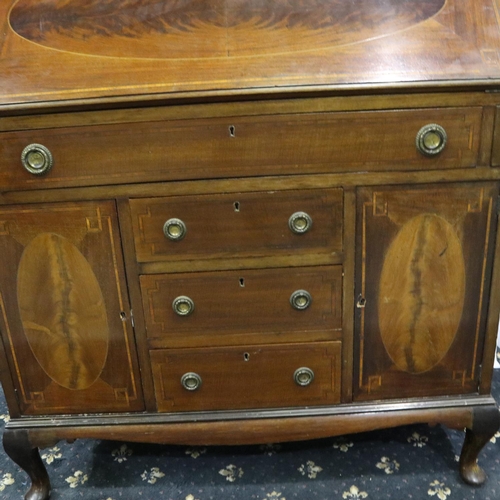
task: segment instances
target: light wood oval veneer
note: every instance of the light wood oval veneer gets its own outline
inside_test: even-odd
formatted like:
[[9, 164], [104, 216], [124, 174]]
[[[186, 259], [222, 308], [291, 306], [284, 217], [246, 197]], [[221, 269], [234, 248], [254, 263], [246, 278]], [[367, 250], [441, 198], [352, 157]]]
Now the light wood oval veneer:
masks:
[[432, 214], [424, 214], [415, 217], [406, 222], [393, 240], [385, 257], [381, 276], [378, 309], [380, 330], [383, 342], [388, 354], [398, 369], [412, 373], [420, 373], [430, 370], [440, 362], [449, 350], [457, 332], [463, 309], [465, 293], [465, 266], [461, 243], [452, 225], [443, 218]]
[[108, 349], [109, 331], [104, 300], [99, 284], [89, 263], [75, 245], [62, 236], [52, 233], [42, 233], [33, 239], [26, 247], [20, 261], [17, 279], [17, 292], [21, 318], [27, 340], [35, 357], [47, 375], [58, 384], [68, 389], [79, 390], [88, 388], [98, 379], [105, 365]]

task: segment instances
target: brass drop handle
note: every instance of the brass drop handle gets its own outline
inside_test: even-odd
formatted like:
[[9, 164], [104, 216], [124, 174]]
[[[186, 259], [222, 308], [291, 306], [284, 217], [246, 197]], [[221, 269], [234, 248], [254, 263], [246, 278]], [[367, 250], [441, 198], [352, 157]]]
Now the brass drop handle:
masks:
[[445, 130], [442, 126], [435, 124], [428, 124], [421, 128], [417, 134], [416, 139], [416, 145], [419, 152], [426, 156], [434, 156], [439, 154], [445, 148], [447, 141], [447, 134]]
[[293, 292], [290, 298], [290, 302], [293, 308], [300, 311], [307, 309], [311, 305], [312, 301], [312, 296], [308, 291], [304, 290], [298, 290]]
[[309, 385], [313, 382], [314, 378], [314, 371], [307, 367], [302, 367], [297, 369], [294, 373], [294, 380], [297, 385], [305, 387]]
[[163, 230], [165, 237], [172, 241], [177, 241], [181, 240], [185, 237], [187, 230], [185, 223], [181, 220], [177, 218], [171, 218], [164, 223]]
[[194, 301], [190, 298], [186, 296], [179, 296], [174, 299], [172, 303], [172, 307], [175, 313], [180, 316], [188, 316], [193, 313], [195, 306]]
[[23, 167], [30, 173], [34, 175], [43, 175], [49, 172], [53, 165], [53, 157], [48, 148], [40, 144], [30, 144], [22, 151], [21, 160]]
[[184, 374], [181, 378], [181, 383], [184, 388], [189, 391], [196, 391], [201, 387], [202, 383], [202, 379], [197, 373], [189, 372]]
[[296, 234], [303, 234], [307, 232], [311, 229], [313, 221], [311, 217], [307, 213], [303, 212], [296, 212], [290, 216], [288, 224], [291, 231]]

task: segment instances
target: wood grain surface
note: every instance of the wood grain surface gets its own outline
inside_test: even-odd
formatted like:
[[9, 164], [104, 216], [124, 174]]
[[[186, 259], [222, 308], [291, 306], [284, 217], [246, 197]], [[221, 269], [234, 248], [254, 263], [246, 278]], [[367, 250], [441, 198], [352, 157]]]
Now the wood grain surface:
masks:
[[0, 327], [13, 380], [23, 415], [121, 411], [136, 411], [144, 408], [130, 314], [119, 236], [116, 210], [114, 202], [94, 202], [24, 205], [3, 208], [0, 212], [0, 250], [3, 260], [0, 276]]
[[355, 344], [355, 400], [477, 392], [480, 374], [479, 367], [484, 339], [482, 333], [485, 324], [488, 295], [488, 276], [492, 257], [493, 213], [496, 188], [493, 184], [464, 184], [438, 186], [362, 188], [358, 190], [357, 239], [357, 256], [356, 297], [365, 299], [364, 307], [357, 307], [356, 328], [359, 340]]
[[12, 110], [31, 103], [37, 107], [51, 102], [57, 106], [69, 101], [97, 98], [102, 101], [134, 99], [219, 97], [223, 96], [324, 90], [351, 87], [387, 88], [396, 82], [408, 88], [431, 86], [438, 88], [446, 81], [486, 87], [497, 85], [500, 78], [498, 0], [436, 0], [410, 1], [360, 0], [345, 2], [338, 0], [281, 0], [270, 3], [263, 0], [186, 0], [166, 1], [124, 0], [120, 1], [8, 0], [0, 6], [4, 29], [0, 33], [1, 64], [0, 102]]
[[[339, 172], [401, 170], [407, 171], [474, 167], [477, 161], [481, 128], [482, 107], [466, 107], [343, 113], [281, 113], [277, 115], [155, 121], [142, 123], [127, 123], [100, 125], [6, 132], [0, 136], [0, 186], [7, 185], [11, 188], [23, 189], [131, 183], [166, 180], [248, 177], [275, 175]], [[415, 138], [420, 128], [429, 123], [437, 123], [444, 127], [449, 137], [448, 146], [436, 157], [427, 157], [419, 153], [415, 146]], [[45, 176], [33, 176], [22, 167], [20, 157], [23, 149], [33, 143], [42, 144], [50, 150], [54, 159], [54, 166]]]
[[392, 242], [385, 257], [379, 284], [378, 310], [380, 331], [386, 350], [398, 369], [412, 373], [420, 373], [435, 367], [448, 351], [455, 337], [461, 318], [465, 295], [465, 267], [462, 245], [452, 225], [445, 219], [433, 214], [423, 214], [413, 218], [404, 224]]
[[[314, 344], [232, 347], [226, 347], [207, 349], [188, 349], [154, 350], [151, 354], [158, 410], [167, 412], [247, 408], [256, 408], [335, 404], [340, 402], [341, 342], [320, 342]], [[181, 384], [181, 376], [191, 372], [197, 373], [203, 380], [199, 390], [187, 391]], [[307, 386], [301, 386], [295, 383], [294, 376], [295, 370], [306, 366], [314, 372], [314, 380]]]
[[[140, 276], [148, 339], [151, 347], [183, 347], [269, 343], [340, 339], [342, 327], [342, 266], [314, 266], [307, 268], [292, 268], [150, 275]], [[171, 305], [178, 296], [188, 296], [196, 305], [190, 316], [178, 316]], [[312, 301], [309, 307], [303, 310], [295, 310], [290, 303], [290, 296], [297, 290], [305, 290], [311, 294]]]
[[20, 314], [25, 334], [35, 357], [49, 377], [61, 386], [74, 390], [88, 389], [101, 374], [107, 358], [109, 339], [109, 332], [106, 307], [100, 286], [90, 265], [75, 245], [66, 238], [54, 233], [41, 233], [28, 244], [24, 251], [19, 264], [17, 279], [17, 291]]
[[[342, 238], [343, 194], [341, 189], [327, 190], [306, 190], [224, 194], [208, 196], [195, 196], [148, 198], [130, 200], [137, 258], [139, 262], [157, 261], [208, 260], [216, 258], [231, 259], [249, 257], [259, 258], [292, 255], [334, 254], [342, 252]], [[171, 218], [179, 218], [186, 226], [186, 235], [182, 240], [172, 241], [165, 237], [162, 230], [164, 223]], [[312, 224], [309, 230], [302, 234], [295, 234], [289, 227], [289, 218], [297, 212], [306, 212], [311, 218]]]
[[11, 11], [10, 22], [12, 29], [22, 37], [48, 47], [70, 52], [94, 55], [147, 59], [208, 58], [233, 57], [290, 51], [302, 51], [320, 46], [339, 45], [360, 42], [376, 37], [385, 36], [413, 26], [434, 16], [445, 5], [445, 0], [425, 0], [417, 3], [407, 0], [358, 0], [347, 2], [340, 0], [304, 0], [300, 2], [289, 0], [207, 0], [109, 0], [105, 2], [97, 0], [81, 0], [66, 2], [51, 0], [20, 0]]

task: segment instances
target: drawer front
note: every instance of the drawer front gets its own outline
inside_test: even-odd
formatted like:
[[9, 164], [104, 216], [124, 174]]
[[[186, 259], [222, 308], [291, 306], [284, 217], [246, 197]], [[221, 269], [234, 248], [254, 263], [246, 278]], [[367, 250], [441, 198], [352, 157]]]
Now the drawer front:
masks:
[[[15, 188], [36, 188], [83, 185], [102, 185], [165, 180], [255, 176], [360, 171], [411, 170], [473, 167], [478, 153], [482, 107], [462, 108], [304, 114], [127, 123], [2, 133], [0, 139], [0, 187]], [[415, 145], [416, 136], [421, 127], [430, 123], [439, 123], [446, 131], [449, 139], [444, 151], [434, 157], [426, 157], [418, 152]], [[33, 175], [23, 168], [20, 160], [23, 149], [33, 143], [43, 144], [53, 154], [54, 166], [45, 176]]]
[[[170, 260], [192, 260], [222, 258], [275, 256], [309, 254], [330, 254], [342, 251], [342, 210], [343, 198], [341, 189], [256, 193], [240, 193], [225, 195], [185, 196], [181, 197], [138, 199], [130, 201], [137, 258], [139, 262]], [[179, 236], [179, 224], [186, 231]], [[176, 232], [170, 235], [172, 224]]]
[[335, 404], [340, 402], [341, 342], [325, 342], [316, 344], [308, 344], [200, 349], [187, 349], [152, 351], [151, 358], [158, 411], [165, 412], [279, 407], [308, 406]]
[[[145, 275], [140, 277], [149, 344], [151, 348], [232, 345], [297, 341], [332, 340], [341, 339], [341, 310], [342, 269], [339, 265], [321, 267], [253, 270], [162, 275]], [[310, 304], [304, 304], [308, 297], [302, 292], [294, 297], [304, 309], [295, 309], [290, 302], [295, 291], [304, 291], [310, 293]], [[193, 302], [192, 313], [183, 315], [188, 306], [188, 298]], [[181, 313], [174, 311], [174, 303]]]

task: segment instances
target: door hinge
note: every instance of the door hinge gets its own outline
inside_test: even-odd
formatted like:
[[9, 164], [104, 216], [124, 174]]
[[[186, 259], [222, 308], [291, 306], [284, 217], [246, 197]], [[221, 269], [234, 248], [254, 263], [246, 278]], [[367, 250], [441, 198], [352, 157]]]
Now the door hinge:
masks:
[[131, 324], [133, 328], [135, 327], [135, 323], [134, 318], [133, 311], [131, 308], [130, 313]]
[[497, 197], [496, 210], [497, 216], [500, 216], [500, 196]]

